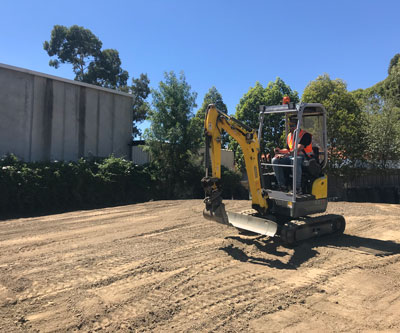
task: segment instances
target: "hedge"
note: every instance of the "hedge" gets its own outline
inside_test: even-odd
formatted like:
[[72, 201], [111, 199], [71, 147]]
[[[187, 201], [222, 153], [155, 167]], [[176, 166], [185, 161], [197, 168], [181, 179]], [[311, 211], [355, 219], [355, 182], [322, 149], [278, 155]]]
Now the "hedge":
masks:
[[13, 154], [0, 159], [0, 216], [10, 214], [28, 214], [44, 212], [52, 212], [95, 207], [99, 206], [120, 204], [145, 201], [151, 199], [152, 180], [148, 172], [143, 168], [123, 159], [112, 157], [101, 160], [90, 160], [81, 159], [76, 162], [40, 162], [26, 163], [19, 161]]
[[[0, 218], [6, 218], [12, 216], [20, 216], [52, 213], [80, 209], [85, 209], [117, 205], [135, 203], [161, 199], [180, 199], [203, 198], [204, 194], [200, 181], [203, 176], [202, 167], [188, 166], [188, 170], [182, 170], [182, 182], [176, 186], [176, 190], [171, 198], [165, 197], [165, 185], [158, 176], [159, 172], [154, 166], [150, 165], [139, 166], [130, 161], [112, 156], [104, 159], [81, 159], [76, 162], [32, 162], [28, 163], [18, 160], [13, 154], [0, 159]], [[227, 198], [245, 199], [248, 195], [240, 185], [240, 174], [223, 168], [222, 179], [225, 184], [223, 196]]]

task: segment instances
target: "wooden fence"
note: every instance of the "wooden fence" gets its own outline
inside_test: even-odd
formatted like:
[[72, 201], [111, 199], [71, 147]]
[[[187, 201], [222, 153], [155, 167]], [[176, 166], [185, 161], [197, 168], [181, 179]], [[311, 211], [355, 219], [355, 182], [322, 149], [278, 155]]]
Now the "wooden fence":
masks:
[[350, 176], [346, 176], [330, 175], [328, 183], [328, 197], [332, 200], [340, 200], [354, 202], [394, 203], [400, 203], [400, 169], [393, 169], [395, 170], [378, 171], [374, 172], [370, 171]]

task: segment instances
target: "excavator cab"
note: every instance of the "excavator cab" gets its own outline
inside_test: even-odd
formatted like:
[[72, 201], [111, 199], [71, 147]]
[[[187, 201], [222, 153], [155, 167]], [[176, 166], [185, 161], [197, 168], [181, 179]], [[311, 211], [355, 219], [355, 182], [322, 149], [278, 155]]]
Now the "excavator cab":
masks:
[[[326, 117], [326, 110], [321, 104], [313, 103], [304, 103], [296, 105], [292, 103], [275, 106], [260, 106], [260, 122], [258, 131], [258, 135], [260, 147], [263, 146], [262, 137], [263, 139], [264, 123], [268, 123], [268, 117], [275, 117], [278, 113], [285, 122], [285, 139], [290, 132], [289, 123], [295, 122], [296, 127], [292, 135], [294, 136], [294, 150], [291, 154], [292, 165], [278, 164], [274, 164], [261, 160], [260, 161], [261, 182], [263, 191], [267, 193], [273, 207], [271, 209], [276, 214], [297, 218], [305, 215], [324, 212], [327, 206], [327, 178], [323, 170], [326, 166], [327, 162], [327, 140]], [[300, 129], [312, 135], [312, 154], [304, 154], [297, 149], [297, 145], [300, 141]], [[287, 185], [293, 190], [289, 192], [284, 192], [279, 189], [276, 175], [271, 170], [272, 167], [279, 168], [284, 168], [283, 173], [287, 175]], [[301, 194], [296, 193], [298, 189], [296, 187], [296, 178], [300, 176], [292, 170], [297, 170], [298, 163], [302, 163], [301, 186]], [[302, 159], [293, 157], [299, 154], [303, 155]]]

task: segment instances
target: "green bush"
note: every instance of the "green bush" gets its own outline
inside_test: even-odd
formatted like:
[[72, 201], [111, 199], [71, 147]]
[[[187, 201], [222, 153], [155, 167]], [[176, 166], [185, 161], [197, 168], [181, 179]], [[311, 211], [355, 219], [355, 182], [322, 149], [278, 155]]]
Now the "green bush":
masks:
[[248, 199], [248, 193], [246, 189], [242, 186], [241, 181], [242, 176], [240, 172], [232, 170], [222, 166], [221, 171], [221, 178], [223, 190], [222, 195], [223, 199]]
[[[204, 198], [204, 192], [201, 185], [201, 180], [204, 175], [203, 167], [190, 164], [180, 171], [179, 184], [175, 184], [173, 193], [168, 198], [168, 181], [162, 178], [164, 173], [159, 166], [152, 164], [139, 166], [130, 161], [112, 156], [104, 159], [81, 159], [75, 162], [36, 162], [26, 163], [19, 160], [13, 155], [8, 155], [0, 159], [0, 217], [51, 213], [77, 209], [84, 209], [131, 203], [144, 202], [150, 200]], [[240, 184], [241, 174], [222, 167], [223, 197], [239, 199], [247, 198], [248, 194]]]
[[129, 161], [111, 156], [105, 159], [91, 160], [80, 159], [76, 162], [38, 162], [26, 163], [19, 161], [13, 154], [0, 159], [0, 215], [18, 215], [54, 212], [75, 209], [80, 209], [119, 204], [142, 202], [152, 198], [152, 190], [153, 181], [145, 167], [138, 166]]

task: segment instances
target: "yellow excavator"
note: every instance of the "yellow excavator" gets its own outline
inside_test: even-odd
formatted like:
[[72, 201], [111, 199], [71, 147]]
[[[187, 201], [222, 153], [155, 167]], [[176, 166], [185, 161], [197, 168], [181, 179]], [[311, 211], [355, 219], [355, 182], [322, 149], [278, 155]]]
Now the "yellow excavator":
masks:
[[[328, 179], [324, 170], [327, 163], [327, 144], [326, 111], [323, 105], [315, 103], [305, 103], [295, 104], [286, 100], [283, 105], [269, 106], [261, 106], [259, 116], [260, 123], [257, 131], [238, 120], [217, 109], [214, 104], [209, 105], [206, 113], [204, 125], [205, 131], [205, 176], [202, 180], [205, 195], [203, 216], [207, 219], [237, 228], [238, 230], [274, 237], [280, 237], [285, 244], [292, 244], [310, 238], [328, 234], [343, 233], [345, 226], [345, 220], [341, 215], [323, 214], [326, 210], [328, 202]], [[221, 167], [221, 137], [222, 131], [227, 132], [240, 146], [243, 152], [252, 204], [252, 211], [245, 213], [237, 213], [226, 211], [222, 198]], [[304, 130], [312, 134], [312, 157], [302, 161], [301, 190], [296, 188], [297, 166], [303, 159], [293, 158], [292, 165], [280, 165], [272, 164], [270, 160], [265, 158], [267, 154], [261, 151], [264, 123], [267, 117], [279, 117], [275, 115], [279, 113], [285, 123], [286, 133], [289, 133], [289, 122], [297, 121], [297, 126], [293, 133], [294, 141], [292, 156], [298, 156], [298, 142], [300, 142], [300, 131]], [[285, 168], [285, 172], [289, 185], [293, 190], [289, 192], [282, 190], [277, 181], [275, 174], [271, 171], [271, 167], [280, 167]]]

